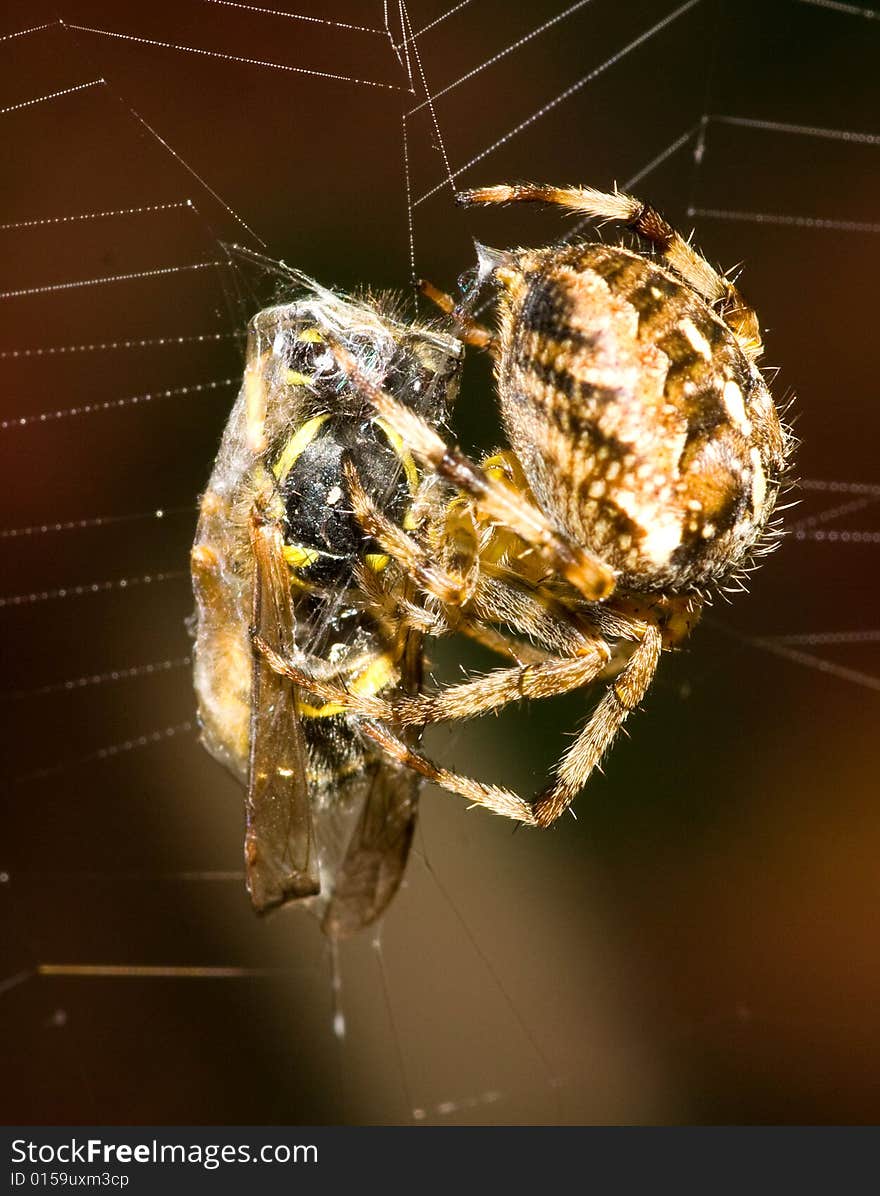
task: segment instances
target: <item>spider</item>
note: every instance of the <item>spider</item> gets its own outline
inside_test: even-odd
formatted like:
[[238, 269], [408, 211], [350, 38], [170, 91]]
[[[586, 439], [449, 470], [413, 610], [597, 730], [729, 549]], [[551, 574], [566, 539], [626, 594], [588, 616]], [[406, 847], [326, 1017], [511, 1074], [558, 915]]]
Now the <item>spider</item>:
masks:
[[[697, 623], [704, 600], [774, 547], [773, 513], [793, 444], [757, 365], [762, 348], [758, 319], [731, 281], [714, 270], [655, 209], [624, 193], [523, 184], [479, 188], [457, 196], [463, 206], [540, 201], [624, 224], [666, 263], [621, 246], [589, 243], [479, 253], [479, 281], [497, 287], [497, 332], [481, 327], [457, 310], [452, 299], [426, 284], [422, 289], [459, 321], [461, 339], [493, 354], [500, 409], [509, 447], [478, 464], [443, 439], [436, 426], [390, 391], [338, 336], [326, 338], [352, 390], [364, 397], [412, 454], [427, 478], [443, 482], [408, 530], [372, 499], [353, 468], [344, 467], [355, 519], [396, 565], [379, 589], [395, 576], [412, 579], [421, 599], [398, 609], [399, 618], [434, 636], [465, 629], [514, 659], [514, 665], [429, 693], [357, 693], [345, 680], [317, 675], [303, 659], [259, 646], [274, 669], [320, 700], [345, 708], [397, 766], [415, 770], [482, 807], [531, 825], [548, 826], [568, 808], [652, 682], [662, 651], [677, 647]], [[534, 800], [437, 768], [399, 738], [403, 729], [484, 714], [512, 702], [571, 691], [607, 678], [605, 693], [557, 765], [550, 783]]]

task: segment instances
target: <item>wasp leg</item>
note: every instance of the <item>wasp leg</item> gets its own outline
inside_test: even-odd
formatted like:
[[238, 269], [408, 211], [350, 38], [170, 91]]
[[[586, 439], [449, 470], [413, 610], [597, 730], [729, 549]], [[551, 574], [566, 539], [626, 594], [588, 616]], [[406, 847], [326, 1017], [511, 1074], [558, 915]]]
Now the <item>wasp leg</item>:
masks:
[[514, 531], [523, 541], [541, 554], [551, 568], [565, 576], [587, 600], [598, 601], [609, 596], [615, 588], [615, 572], [588, 550], [569, 541], [538, 507], [502, 480], [489, 475], [458, 448], [448, 446], [429, 423], [385, 392], [365, 375], [350, 352], [328, 334], [326, 338], [338, 362], [353, 386], [371, 402], [379, 415], [393, 428], [413, 454], [424, 466], [474, 498], [483, 515]]
[[535, 822], [542, 827], [548, 826], [561, 815], [584, 786], [631, 711], [642, 701], [654, 677], [662, 648], [661, 633], [656, 626], [646, 625], [642, 639], [616, 680], [609, 688], [573, 744], [556, 767], [556, 782], [534, 803]]
[[427, 280], [421, 279], [417, 284], [419, 292], [442, 311], [454, 319], [458, 327], [457, 334], [460, 340], [465, 343], [496, 355], [499, 346], [497, 338], [492, 331], [463, 313], [457, 306], [452, 296], [440, 290]]
[[614, 220], [625, 225], [656, 248], [685, 282], [710, 304], [721, 304], [721, 313], [745, 353], [753, 360], [759, 357], [763, 348], [757, 315], [730, 281], [722, 275], [678, 233], [655, 208], [623, 192], [602, 192], [592, 188], [567, 188], [530, 184], [502, 185], [464, 191], [455, 197], [461, 206], [504, 204], [514, 202], [541, 202], [564, 207], [584, 216]]

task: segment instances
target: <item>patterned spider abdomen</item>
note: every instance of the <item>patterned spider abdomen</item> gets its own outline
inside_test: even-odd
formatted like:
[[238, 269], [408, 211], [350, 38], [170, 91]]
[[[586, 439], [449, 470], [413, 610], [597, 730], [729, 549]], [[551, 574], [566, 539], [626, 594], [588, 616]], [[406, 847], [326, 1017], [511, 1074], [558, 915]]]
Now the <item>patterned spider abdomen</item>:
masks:
[[591, 244], [498, 254], [493, 273], [501, 288], [499, 311], [501, 350], [496, 369], [504, 426], [538, 502], [568, 535], [619, 571], [618, 585], [624, 589], [684, 592], [724, 581], [745, 562], [766, 528], [778, 495], [789, 441], [762, 376], [729, 327], [699, 295], [673, 273], [638, 254], [619, 247]]

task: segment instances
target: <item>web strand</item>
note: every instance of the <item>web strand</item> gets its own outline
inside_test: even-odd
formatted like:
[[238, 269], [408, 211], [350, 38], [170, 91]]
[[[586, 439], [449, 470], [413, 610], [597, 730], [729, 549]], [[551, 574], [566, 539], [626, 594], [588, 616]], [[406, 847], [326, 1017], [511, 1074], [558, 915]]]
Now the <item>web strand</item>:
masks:
[[850, 668], [811, 653], [804, 652], [774, 638], [752, 637], [744, 637], [744, 642], [794, 663], [804, 666], [816, 672], [823, 673], [858, 687], [880, 692], [880, 677], [874, 676], [861, 670]]
[[9, 431], [17, 428], [125, 408], [141, 406], [161, 400], [214, 391], [229, 386], [239, 386], [240, 379], [235, 376], [135, 395], [30, 415], [14, 417], [0, 421], [0, 431]]
[[690, 207], [687, 213], [689, 217], [794, 227], [820, 231], [838, 231], [873, 234], [880, 232], [880, 222], [859, 221], [791, 214]]
[[34, 605], [39, 603], [92, 596], [115, 591], [123, 591], [144, 586], [157, 585], [190, 578], [187, 570], [170, 570], [141, 575], [59, 587], [38, 591], [0, 596], [0, 609]]
[[93, 751], [52, 764], [22, 773], [13, 778], [13, 784], [20, 787], [51, 778], [85, 766], [99, 764], [117, 757], [152, 747], [177, 737], [187, 735], [197, 730], [193, 721], [186, 721], [178, 724], [171, 725], [101, 747]]
[[0, 224], [0, 231], [6, 231], [98, 220], [116, 217], [122, 217], [181, 209], [192, 210], [193, 206], [191, 201], [187, 199], [180, 201], [117, 209], [13, 222]]
[[194, 504], [180, 507], [157, 508], [149, 512], [98, 516], [27, 526], [18, 528], [0, 529], [0, 540], [85, 530], [135, 522], [144, 522], [161, 520], [183, 514], [192, 514], [199, 508]]
[[71, 95], [98, 86], [104, 85], [107, 81], [102, 78], [98, 78], [26, 100], [0, 108], [0, 115], [16, 112]]
[[[459, 0], [459, 2], [418, 30], [412, 36], [412, 40], [416, 40], [426, 33], [445, 21], [450, 17], [460, 12], [473, 2], [473, 0]], [[402, 48], [402, 41], [398, 48]]]
[[293, 21], [297, 21], [315, 24], [337, 29], [384, 35], [385, 30], [381, 28], [336, 21], [331, 19], [303, 14], [287, 12], [277, 9], [239, 2], [239, 0], [205, 0], [205, 2], [229, 8], [237, 9], [280, 18]]
[[[474, 68], [433, 94], [430, 98], [435, 101], [499, 62], [509, 55], [593, 2], [593, 0], [577, 0], [577, 2], [482, 62]], [[425, 100], [411, 109], [407, 115], [412, 116], [424, 108], [430, 101]]]
[[234, 331], [137, 338], [91, 343], [32, 347], [4, 350], [0, 351], [0, 358], [23, 358], [122, 350], [133, 350], [151, 347], [179, 346], [189, 344], [204, 344], [229, 340], [242, 340], [243, 333]]
[[193, 657], [185, 656], [178, 658], [152, 662], [105, 672], [87, 675], [25, 689], [0, 692], [0, 701], [31, 699], [58, 693], [70, 693], [93, 687], [108, 685], [130, 680], [156, 676], [171, 671], [190, 666]]
[[57, 21], [48, 22], [4, 35], [0, 36], [0, 42], [8, 41], [46, 30], [52, 28], [57, 28], [61, 22]]
[[0, 300], [65, 291], [179, 274], [194, 271], [227, 267], [228, 263], [221, 261], [209, 261], [177, 266], [160, 267], [146, 270], [79, 280], [74, 280], [11, 290], [0, 292]]
[[[87, 33], [203, 57], [284, 72], [393, 91], [400, 90], [396, 85], [376, 80], [355, 77], [265, 60], [229, 54], [200, 47], [195, 47], [67, 22], [66, 27], [75, 31]], [[5, 110], [0, 109], [0, 115]]]
[[709, 117], [710, 121], [718, 124], [791, 135], [838, 141], [847, 143], [874, 146], [880, 145], [880, 135], [855, 130], [839, 129], [797, 124], [770, 120], [729, 115], [714, 114]]
[[880, 12], [873, 9], [852, 4], [843, 3], [838, 0], [796, 0], [800, 3], [846, 15], [860, 17], [870, 20], [880, 20]]
[[[702, 1], [688, 0], [687, 1], [590, 71], [585, 75], [509, 130], [452, 172], [452, 179], [456, 179], [540, 120], [620, 61], [630, 53], [650, 40]], [[415, 208], [437, 193], [446, 184], [446, 180], [427, 191], [414, 201]]]

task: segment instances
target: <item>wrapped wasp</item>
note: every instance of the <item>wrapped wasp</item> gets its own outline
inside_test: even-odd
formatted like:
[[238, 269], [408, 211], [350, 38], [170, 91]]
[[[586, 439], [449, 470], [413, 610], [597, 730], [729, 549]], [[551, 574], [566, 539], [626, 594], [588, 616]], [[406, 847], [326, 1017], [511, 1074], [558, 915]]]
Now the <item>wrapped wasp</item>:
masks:
[[397, 604], [406, 600], [406, 581], [384, 551], [366, 536], [353, 515], [352, 483], [395, 525], [412, 528], [430, 480], [423, 478], [399, 436], [347, 381], [327, 340], [340, 343], [404, 405], [434, 426], [445, 419], [457, 387], [462, 347], [458, 339], [396, 320], [378, 302], [347, 300], [297, 274], [304, 295], [293, 302], [263, 310], [250, 322], [244, 383], [230, 416], [202, 505], [192, 559], [196, 606], [195, 681], [203, 743], [247, 785], [245, 858], [248, 890], [260, 912], [302, 898], [320, 914], [326, 934], [340, 938], [374, 921], [389, 902], [401, 880], [414, 827], [420, 775], [394, 762], [375, 740], [375, 728], [334, 703], [314, 702], [280, 670], [291, 659], [310, 674], [364, 696], [415, 693], [422, 687], [422, 647], [420, 630], [396, 617]]

